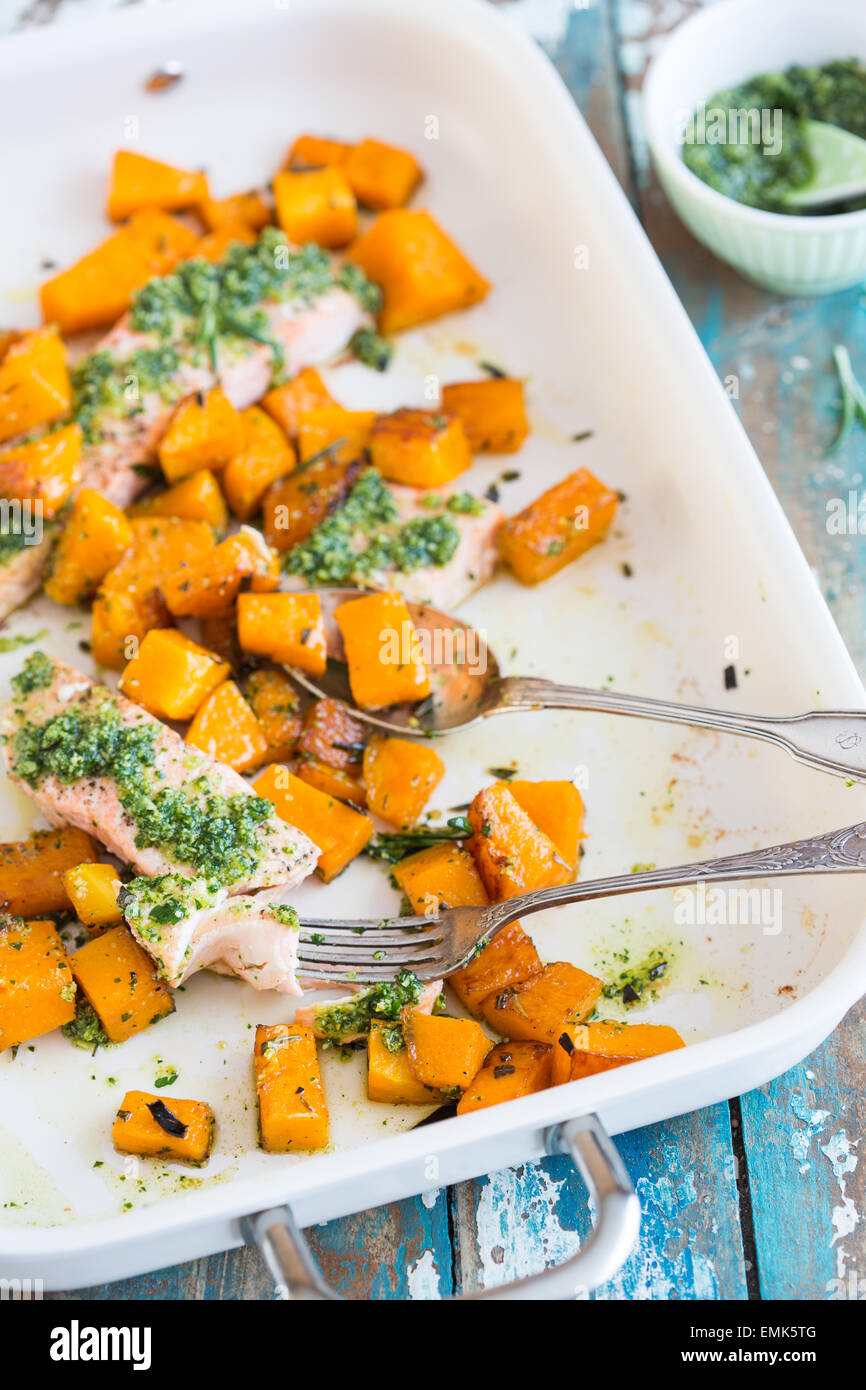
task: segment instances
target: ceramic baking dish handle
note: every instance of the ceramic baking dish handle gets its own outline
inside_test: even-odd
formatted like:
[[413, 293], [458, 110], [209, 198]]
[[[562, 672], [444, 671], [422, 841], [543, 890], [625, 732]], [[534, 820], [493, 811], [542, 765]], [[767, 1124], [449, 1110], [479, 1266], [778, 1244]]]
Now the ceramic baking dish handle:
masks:
[[[626, 1260], [636, 1240], [640, 1222], [639, 1201], [617, 1151], [596, 1115], [585, 1115], [557, 1125], [545, 1134], [548, 1154], [569, 1153], [584, 1182], [597, 1215], [591, 1236], [577, 1253], [561, 1265], [501, 1286], [458, 1296], [458, 1301], [478, 1299], [569, 1300], [586, 1294], [611, 1278]], [[243, 1226], [247, 1241], [257, 1245], [279, 1290], [289, 1299], [342, 1300], [341, 1296], [326, 1284], [288, 1207], [284, 1205], [247, 1218]]]

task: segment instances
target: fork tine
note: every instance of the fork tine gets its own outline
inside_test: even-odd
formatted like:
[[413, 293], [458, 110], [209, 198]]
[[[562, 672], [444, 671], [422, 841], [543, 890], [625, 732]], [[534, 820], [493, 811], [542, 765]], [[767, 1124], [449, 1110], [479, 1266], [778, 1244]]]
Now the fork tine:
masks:
[[[391, 965], [364, 966], [357, 970], [349, 970], [338, 964], [330, 965], [320, 962], [310, 963], [310, 968], [306, 967], [305, 961], [301, 957], [298, 962], [297, 974], [300, 980], [314, 979], [330, 985], [348, 985], [355, 986], [394, 981], [398, 971], [398, 967]], [[413, 971], [423, 983], [441, 978], [443, 962], [439, 961], [431, 964], [418, 965]]]
[[425, 915], [394, 918], [362, 919], [345, 921], [340, 919], [321, 919], [304, 917], [300, 919], [300, 927], [303, 938], [305, 933], [314, 932], [327, 935], [329, 939], [351, 939], [371, 933], [383, 934], [387, 931], [398, 932], [401, 936], [406, 933], [423, 931], [440, 921], [439, 916]]

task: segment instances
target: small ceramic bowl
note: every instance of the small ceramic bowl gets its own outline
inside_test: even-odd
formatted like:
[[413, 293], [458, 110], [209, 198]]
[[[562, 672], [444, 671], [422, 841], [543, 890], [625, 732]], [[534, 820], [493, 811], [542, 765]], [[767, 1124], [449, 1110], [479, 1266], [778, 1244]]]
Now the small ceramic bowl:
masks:
[[765, 211], [741, 204], [709, 187], [685, 166], [682, 157], [682, 136], [687, 116], [719, 91], [759, 74], [779, 72], [792, 64], [822, 64], [836, 58], [856, 57], [866, 61], [866, 3], [862, 0], [724, 0], [682, 22], [650, 67], [643, 94], [644, 120], [652, 158], [662, 186], [682, 221], [703, 244], [754, 283], [783, 294], [818, 295], [846, 289], [866, 279], [866, 209], [824, 216], [795, 216]]

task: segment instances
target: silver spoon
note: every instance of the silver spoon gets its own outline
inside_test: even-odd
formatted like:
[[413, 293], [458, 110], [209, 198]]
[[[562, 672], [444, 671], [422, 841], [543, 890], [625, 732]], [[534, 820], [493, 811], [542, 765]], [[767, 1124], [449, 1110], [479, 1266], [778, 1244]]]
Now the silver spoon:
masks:
[[603, 690], [567, 686], [535, 677], [502, 676], [494, 654], [480, 633], [461, 620], [424, 605], [407, 603], [413, 624], [420, 635], [433, 687], [432, 694], [420, 703], [399, 705], [372, 711], [358, 708], [351, 694], [340, 632], [333, 615], [337, 605], [370, 593], [357, 588], [319, 589], [329, 656], [327, 672], [316, 680], [294, 667], [288, 669], [295, 680], [314, 696], [336, 698], [348, 705], [359, 718], [378, 729], [402, 736], [427, 736], [455, 731], [495, 714], [540, 709], [571, 709], [628, 715], [693, 726], [758, 739], [784, 749], [798, 762], [835, 775], [866, 781], [866, 711], [817, 711], [795, 716], [755, 716]]

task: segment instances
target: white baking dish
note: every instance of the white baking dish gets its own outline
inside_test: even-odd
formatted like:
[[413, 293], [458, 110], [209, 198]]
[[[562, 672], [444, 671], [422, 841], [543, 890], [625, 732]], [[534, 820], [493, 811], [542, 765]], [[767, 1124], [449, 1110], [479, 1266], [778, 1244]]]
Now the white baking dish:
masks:
[[[142, 150], [186, 164], [207, 163], [218, 195], [268, 177], [299, 129], [378, 135], [415, 148], [431, 173], [422, 198], [497, 286], [484, 306], [404, 337], [393, 369], [382, 379], [353, 366], [333, 373], [334, 392], [350, 406], [422, 402], [428, 373], [458, 380], [482, 357], [528, 377], [534, 432], [520, 457], [476, 463], [469, 484], [484, 487], [511, 464], [522, 472], [502, 493], [508, 511], [582, 463], [628, 494], [614, 538], [534, 592], [501, 578], [466, 605], [510, 670], [767, 713], [864, 705], [864, 691], [757, 459], [637, 221], [552, 67], [499, 13], [472, 0], [303, 0], [234, 4], [209, 2], [140, 9], [90, 23], [41, 30], [0, 43], [0, 126], [16, 135], [4, 152], [8, 207], [0, 234], [3, 320], [32, 324], [41, 259], [69, 260], [105, 231], [99, 210], [111, 150], [138, 137]], [[42, 1278], [49, 1289], [118, 1278], [240, 1243], [242, 1216], [287, 1202], [303, 1226], [539, 1155], [553, 1124], [595, 1111], [613, 1133], [706, 1105], [769, 1080], [821, 1042], [866, 987], [866, 945], [857, 879], [788, 881], [779, 928], [682, 926], [666, 893], [545, 913], [532, 923], [541, 954], [605, 971], [616, 946], [672, 948], [670, 983], [646, 1016], [675, 1024], [693, 1044], [685, 1050], [436, 1126], [401, 1133], [423, 1113], [368, 1105], [357, 1067], [326, 1058], [334, 1150], [312, 1158], [267, 1156], [254, 1149], [248, 1023], [285, 1018], [287, 1005], [224, 979], [198, 977], [160, 1027], [93, 1059], [52, 1036], [0, 1063], [0, 1275]], [[676, 863], [823, 831], [866, 817], [863, 790], [804, 769], [767, 747], [610, 717], [556, 713], [504, 717], [448, 740], [440, 808], [468, 801], [491, 766], [516, 757], [524, 776], [580, 776], [589, 807], [585, 878], [623, 870], [636, 862]], [[220, 1119], [217, 1153], [197, 1184], [147, 1171], [146, 1194], [108, 1143], [111, 1114], [125, 1087], [152, 1086], [157, 1056], [180, 1071], [171, 1093], [210, 1099]], [[379, 869], [364, 861], [330, 887], [304, 885], [297, 904], [320, 915], [379, 915], [398, 906]], [[13, 632], [52, 624], [52, 648], [83, 663], [78, 638], [43, 602], [12, 621]], [[145, 96], [142, 81], [167, 58], [183, 62], [188, 76], [171, 92]], [[6, 789], [3, 838], [27, 832], [31, 807]], [[722, 667], [737, 667], [741, 688], [724, 694]], [[21, 655], [0, 658], [4, 684]]]

